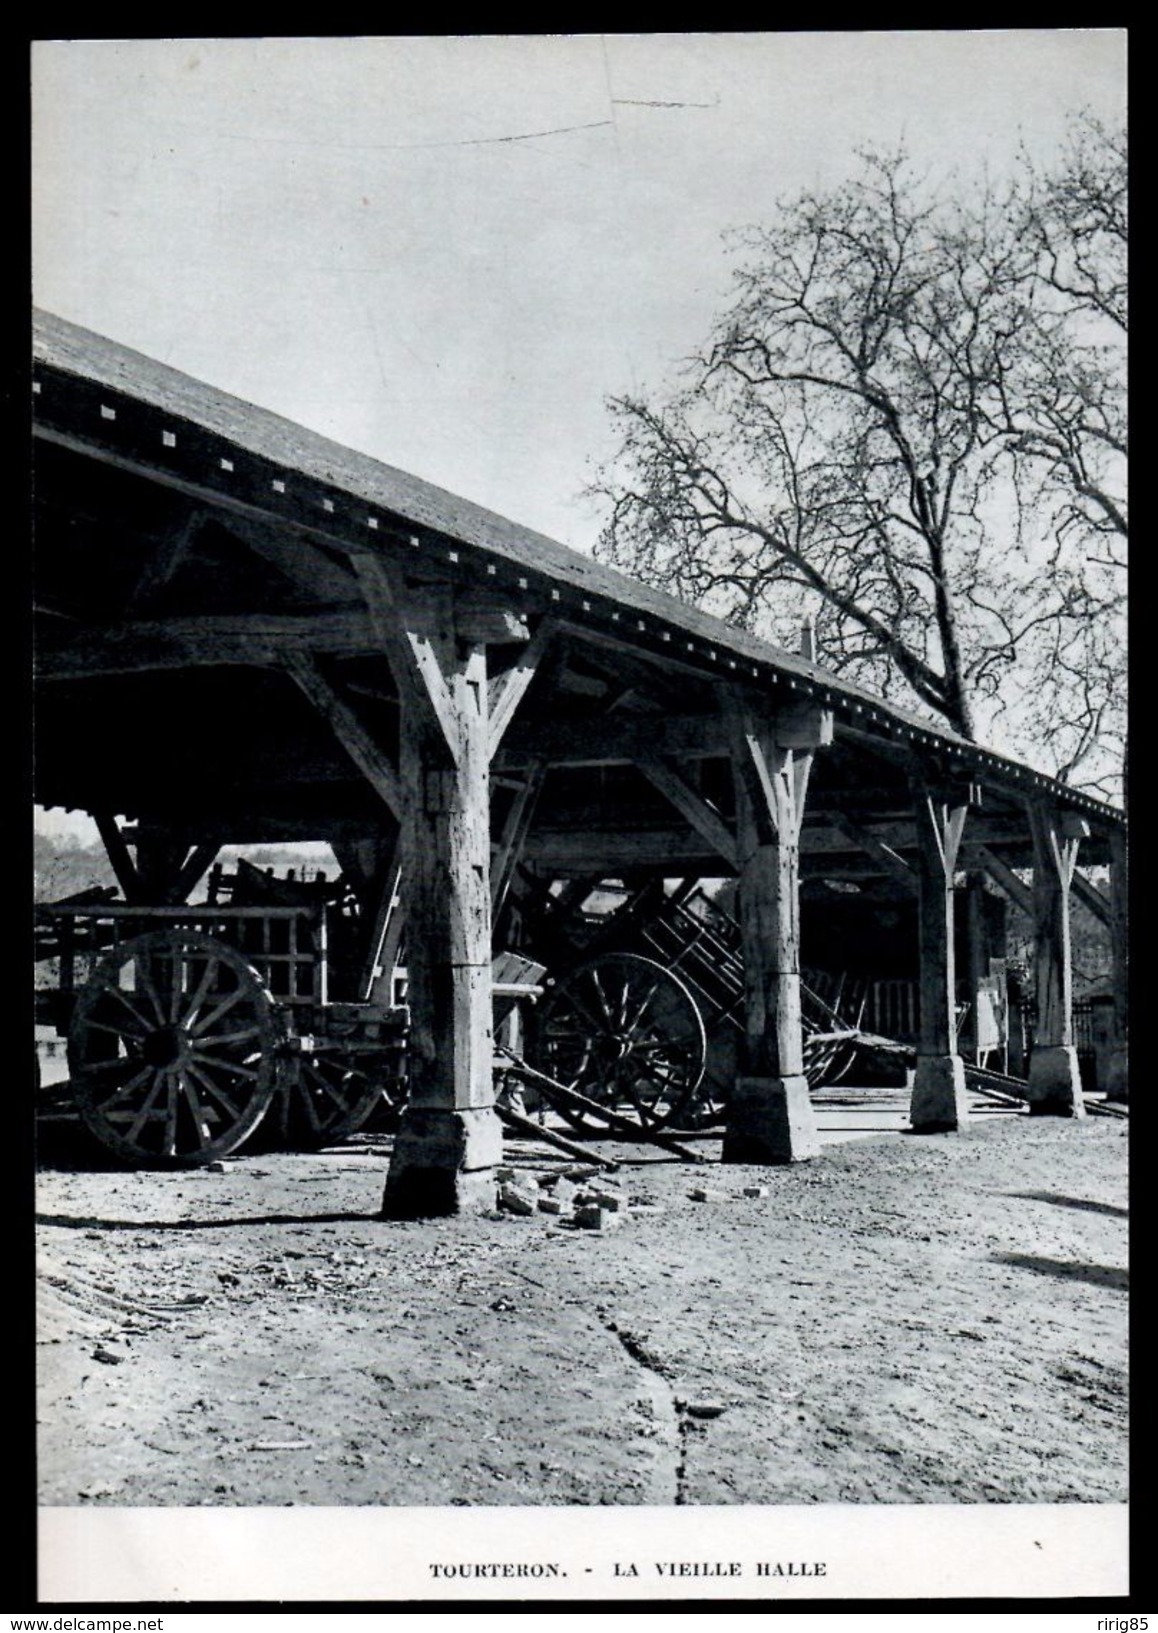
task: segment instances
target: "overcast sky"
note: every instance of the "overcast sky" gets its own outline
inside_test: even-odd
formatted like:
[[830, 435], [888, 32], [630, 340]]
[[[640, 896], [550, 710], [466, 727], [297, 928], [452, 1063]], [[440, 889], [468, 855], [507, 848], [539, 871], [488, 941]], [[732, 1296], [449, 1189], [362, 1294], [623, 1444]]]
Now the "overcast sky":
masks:
[[[1040, 157], [1056, 149], [1069, 113], [1086, 105], [1105, 118], [1123, 113], [1125, 36], [1121, 30], [996, 32], [319, 39], [42, 41], [33, 45], [34, 289], [38, 305], [578, 547], [590, 550], [600, 518], [582, 492], [596, 462], [613, 452], [605, 397], [660, 386], [702, 339], [729, 286], [723, 232], [768, 218], [780, 195], [844, 180], [861, 145], [906, 146], [937, 177], [984, 164], [1000, 176], [1023, 144]], [[46, 826], [77, 833], [86, 825], [54, 816]]]
[[1002, 172], [1022, 141], [1041, 154], [1056, 147], [1067, 113], [1085, 104], [1106, 117], [1122, 112], [1124, 36], [1119, 30], [999, 32], [218, 40], [49, 41], [34, 45], [35, 296], [39, 305], [572, 544], [589, 549], [598, 517], [581, 496], [591, 460], [611, 452], [606, 395], [660, 384], [703, 337], [729, 283], [721, 232], [768, 217], [779, 194], [844, 178], [861, 144], [906, 145], [936, 173], [983, 162]]

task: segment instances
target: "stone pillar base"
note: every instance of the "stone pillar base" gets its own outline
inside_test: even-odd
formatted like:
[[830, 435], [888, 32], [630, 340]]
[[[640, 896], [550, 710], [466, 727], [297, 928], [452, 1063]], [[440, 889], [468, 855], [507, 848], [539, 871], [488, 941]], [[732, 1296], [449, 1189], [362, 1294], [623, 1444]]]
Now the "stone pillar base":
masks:
[[1123, 1044], [1114, 1047], [1110, 1053], [1106, 1099], [1124, 1103], [1128, 1102], [1128, 1045]]
[[450, 1111], [423, 1107], [408, 1107], [403, 1113], [395, 1140], [386, 1181], [381, 1218], [406, 1219], [446, 1216], [494, 1207], [497, 1193], [495, 1170], [502, 1158], [502, 1130], [493, 1108]]
[[727, 1125], [722, 1150], [722, 1162], [745, 1164], [781, 1164], [810, 1159], [819, 1153], [819, 1141], [806, 1078], [801, 1075], [779, 1078], [738, 1078], [729, 1104]]
[[1028, 1082], [1028, 1101], [1031, 1114], [1073, 1117], [1085, 1117], [1085, 1109], [1076, 1049], [1070, 1046], [1043, 1046], [1034, 1048], [1031, 1055]]
[[914, 1076], [910, 1106], [910, 1123], [914, 1132], [935, 1132], [955, 1130], [970, 1120], [966, 1096], [964, 1062], [958, 1054], [942, 1055], [918, 1055]]

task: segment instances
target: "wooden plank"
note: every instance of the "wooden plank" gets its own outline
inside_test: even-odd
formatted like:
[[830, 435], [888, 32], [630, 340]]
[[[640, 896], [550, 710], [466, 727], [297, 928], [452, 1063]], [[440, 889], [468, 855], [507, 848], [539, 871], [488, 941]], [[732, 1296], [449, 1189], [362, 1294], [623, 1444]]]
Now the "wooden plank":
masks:
[[301, 531], [285, 529], [278, 518], [267, 517], [264, 524], [234, 511], [214, 518], [251, 553], [270, 565], [289, 582], [303, 587], [322, 604], [333, 606], [347, 603], [357, 588], [356, 581], [344, 558], [335, 559], [332, 549], [306, 537]]
[[665, 760], [659, 756], [640, 756], [637, 760], [638, 767], [648, 779], [688, 821], [693, 830], [724, 858], [730, 870], [737, 866], [737, 845], [735, 836], [719, 812]]
[[118, 638], [126, 640], [175, 639], [186, 641], [194, 648], [206, 645], [212, 650], [216, 641], [252, 638], [260, 643], [289, 644], [322, 651], [331, 646], [344, 650], [373, 651], [376, 645], [373, 621], [359, 604], [328, 606], [306, 614], [275, 614], [258, 611], [234, 614], [172, 616], [161, 619], [127, 619], [115, 626]]
[[332, 729], [337, 739], [395, 817], [400, 819], [404, 804], [402, 788], [397, 771], [348, 703], [339, 696], [308, 656], [295, 654], [286, 656], [284, 667]]
[[177, 902], [184, 902], [214, 861], [221, 847], [215, 840], [195, 846], [183, 865], [173, 885], [173, 899]]
[[592, 1151], [589, 1146], [582, 1146], [557, 1132], [535, 1122], [530, 1118], [499, 1102], [495, 1108], [501, 1121], [517, 1133], [552, 1146], [585, 1163], [609, 1172], [618, 1171], [620, 1164]]
[[403, 916], [401, 897], [401, 833], [397, 823], [372, 836], [356, 840], [335, 837], [330, 843], [337, 860], [356, 891], [365, 928], [361, 940], [361, 963], [357, 987], [360, 1002], [378, 1001], [385, 1008], [393, 1005], [393, 972], [397, 963]]
[[545, 1098], [577, 1109], [603, 1122], [610, 1128], [627, 1134], [633, 1139], [640, 1139], [676, 1154], [684, 1161], [699, 1164], [707, 1163], [710, 1158], [692, 1150], [659, 1129], [643, 1127], [639, 1122], [625, 1117], [533, 1067], [520, 1057], [500, 1047], [495, 1052], [508, 1069], [538, 1088]]
[[270, 667], [280, 663], [284, 652], [301, 651], [354, 655], [377, 651], [377, 640], [365, 614], [322, 613], [309, 616], [263, 615], [252, 618], [184, 619], [165, 621], [133, 620], [96, 633], [87, 628], [65, 640], [56, 635], [36, 641], [35, 676], [40, 681], [63, 681], [173, 669], [231, 665]]
[[685, 757], [724, 756], [730, 747], [726, 724], [716, 713], [681, 717], [658, 713], [630, 713], [611, 708], [583, 722], [517, 719], [502, 742], [502, 762], [514, 768], [538, 758], [556, 766], [595, 766], [636, 763], [640, 755], [657, 754]]

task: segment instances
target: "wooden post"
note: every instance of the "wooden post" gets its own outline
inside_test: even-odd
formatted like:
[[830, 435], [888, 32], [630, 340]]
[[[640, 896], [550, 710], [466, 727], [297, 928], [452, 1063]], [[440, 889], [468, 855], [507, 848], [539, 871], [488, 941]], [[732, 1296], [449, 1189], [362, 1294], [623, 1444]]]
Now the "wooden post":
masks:
[[918, 772], [914, 787], [917, 841], [919, 953], [919, 1027], [918, 1050], [909, 1118], [914, 1131], [931, 1132], [955, 1129], [968, 1120], [963, 1060], [957, 1050], [954, 936], [954, 874], [966, 813], [976, 797], [971, 789], [934, 789]]
[[1072, 974], [1070, 917], [1070, 888], [1080, 839], [1090, 831], [1084, 820], [1033, 800], [1028, 805], [1034, 855], [1033, 892], [1035, 951], [1036, 1020], [1028, 1083], [1029, 1106], [1032, 1113], [1080, 1117], [1085, 1115], [1077, 1055], [1072, 1036]]
[[971, 871], [967, 874], [963, 901], [965, 924], [965, 982], [969, 1005], [963, 1029], [970, 1057], [974, 1064], [982, 1065], [981, 1050], [979, 1005], [982, 979], [988, 972], [988, 955], [984, 915], [985, 903], [984, 875]]
[[409, 1098], [394, 1144], [382, 1205], [385, 1217], [420, 1217], [450, 1214], [495, 1203], [495, 1168], [502, 1152], [501, 1126], [494, 1110], [492, 1013], [489, 794], [490, 737], [485, 643], [474, 620], [459, 622], [449, 586], [428, 586], [410, 596], [392, 582], [383, 564], [364, 558], [358, 567], [376, 625], [380, 623], [401, 699], [400, 758], [402, 864], [407, 916]]
[[1110, 836], [1110, 910], [1112, 1015], [1110, 1041], [1110, 1064], [1107, 1099], [1124, 1102], [1128, 1100], [1128, 1007], [1129, 985], [1128, 944], [1128, 863], [1127, 836], [1123, 829], [1115, 829]]
[[832, 740], [832, 714], [809, 705], [771, 717], [758, 714], [745, 693], [729, 688], [724, 696], [731, 728], [737, 819], [738, 899], [744, 962], [745, 1024], [738, 1077], [730, 1103], [721, 1160], [737, 1163], [782, 1163], [807, 1159], [818, 1151], [815, 1121], [804, 1073], [800, 981], [799, 842], [806, 792], [815, 748]]

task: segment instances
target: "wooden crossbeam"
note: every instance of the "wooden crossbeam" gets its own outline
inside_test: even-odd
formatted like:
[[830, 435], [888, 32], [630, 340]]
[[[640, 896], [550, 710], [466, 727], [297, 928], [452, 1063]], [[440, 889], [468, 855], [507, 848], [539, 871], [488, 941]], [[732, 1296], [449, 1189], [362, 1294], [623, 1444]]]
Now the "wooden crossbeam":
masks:
[[404, 801], [399, 776], [380, 747], [347, 701], [341, 697], [321, 674], [310, 657], [303, 654], [292, 654], [285, 657], [286, 670], [329, 725], [340, 743], [397, 819], [401, 820]]
[[158, 619], [130, 619], [119, 624], [110, 632], [125, 640], [168, 638], [211, 645], [216, 639], [251, 638], [259, 641], [284, 642], [323, 649], [332, 644], [369, 650], [374, 646], [372, 621], [363, 608], [357, 605], [322, 608], [312, 613], [278, 614], [263, 612], [174, 616]]

